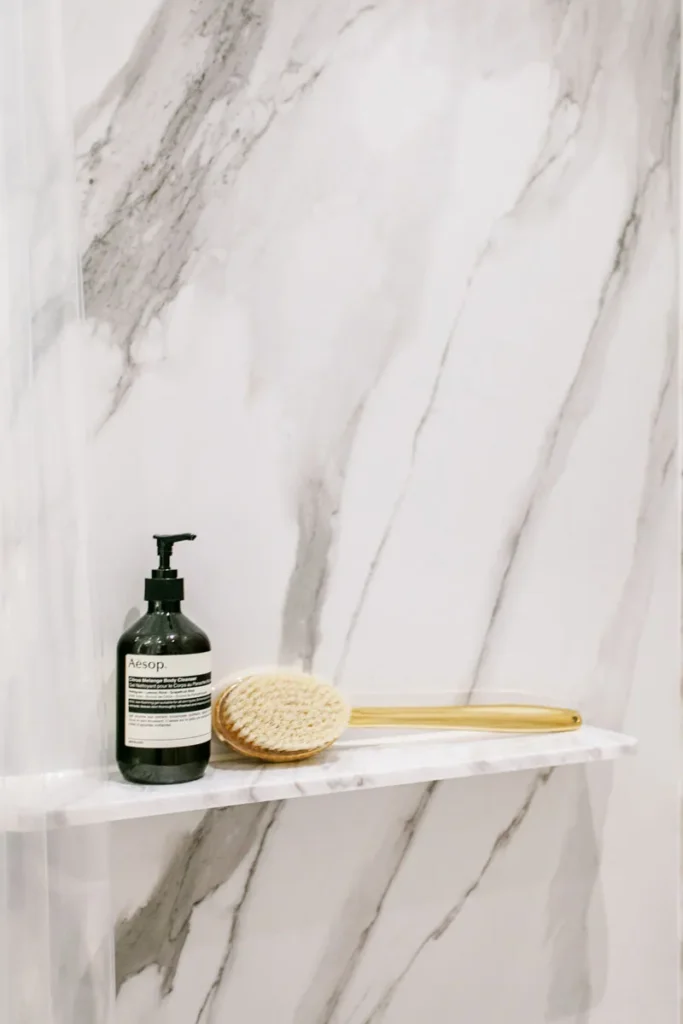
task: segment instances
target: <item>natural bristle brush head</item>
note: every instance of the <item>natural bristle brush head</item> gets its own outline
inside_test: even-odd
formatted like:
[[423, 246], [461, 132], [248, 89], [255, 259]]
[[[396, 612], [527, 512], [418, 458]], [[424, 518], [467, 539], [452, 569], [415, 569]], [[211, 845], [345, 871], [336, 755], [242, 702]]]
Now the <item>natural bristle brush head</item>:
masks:
[[339, 691], [331, 684], [306, 674], [279, 670], [275, 672], [258, 672], [229, 681], [213, 707], [213, 723], [216, 736], [240, 753], [265, 760], [280, 761], [302, 760], [325, 749], [337, 740], [349, 723], [350, 709]]

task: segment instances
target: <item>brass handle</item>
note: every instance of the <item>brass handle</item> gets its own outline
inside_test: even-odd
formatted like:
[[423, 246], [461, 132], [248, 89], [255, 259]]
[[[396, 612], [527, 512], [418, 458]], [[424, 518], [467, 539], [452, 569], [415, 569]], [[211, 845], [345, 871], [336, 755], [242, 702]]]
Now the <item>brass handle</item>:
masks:
[[353, 727], [455, 728], [459, 729], [510, 732], [559, 732], [577, 730], [582, 724], [581, 716], [576, 710], [529, 705], [485, 705], [481, 706], [409, 707], [358, 707], [351, 711], [349, 725]]

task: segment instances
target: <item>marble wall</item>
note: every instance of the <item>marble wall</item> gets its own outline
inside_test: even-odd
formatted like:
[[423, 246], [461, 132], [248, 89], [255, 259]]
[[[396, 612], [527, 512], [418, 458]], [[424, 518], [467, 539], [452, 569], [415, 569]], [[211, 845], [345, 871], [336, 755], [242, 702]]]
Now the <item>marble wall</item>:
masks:
[[187, 574], [188, 611], [213, 637], [218, 673], [274, 659], [314, 668], [349, 690], [459, 692], [469, 700], [511, 690], [579, 705], [592, 721], [637, 733], [642, 749], [634, 762], [397, 789], [123, 824], [114, 829], [120, 1022], [124, 1024], [212, 1024], [235, 1017], [302, 1024], [498, 1023], [672, 1024], [677, 1012], [676, 875], [677, 793], [676, 282], [678, 9], [674, 1], [438, 0], [64, 0], [82, 212], [84, 290], [88, 318], [94, 567], [104, 664], [110, 674], [116, 636], [141, 602], [153, 531], [193, 529], [200, 539], [177, 558]]

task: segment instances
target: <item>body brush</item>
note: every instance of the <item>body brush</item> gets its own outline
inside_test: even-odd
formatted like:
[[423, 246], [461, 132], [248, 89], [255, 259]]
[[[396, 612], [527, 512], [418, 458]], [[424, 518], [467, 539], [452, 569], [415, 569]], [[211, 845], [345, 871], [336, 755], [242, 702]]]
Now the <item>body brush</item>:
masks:
[[282, 762], [303, 760], [331, 746], [348, 727], [386, 727], [454, 729], [529, 733], [570, 731], [580, 728], [582, 718], [576, 710], [528, 705], [511, 705], [423, 707], [350, 707], [336, 687], [311, 675], [288, 670], [249, 673], [231, 681], [219, 695], [213, 707], [213, 725], [216, 736], [239, 753], [265, 761]]

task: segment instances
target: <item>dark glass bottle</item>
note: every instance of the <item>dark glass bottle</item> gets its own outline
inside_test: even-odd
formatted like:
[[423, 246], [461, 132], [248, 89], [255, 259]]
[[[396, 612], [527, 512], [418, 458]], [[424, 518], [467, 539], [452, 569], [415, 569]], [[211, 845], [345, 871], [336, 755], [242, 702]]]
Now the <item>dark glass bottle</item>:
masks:
[[121, 635], [117, 649], [117, 761], [123, 776], [131, 782], [151, 784], [179, 783], [198, 779], [204, 774], [210, 755], [211, 710], [210, 691], [211, 684], [210, 643], [205, 633], [182, 613], [183, 581], [169, 565], [173, 544], [181, 540], [195, 539], [193, 534], [156, 536], [160, 564], [144, 585], [149, 611]]

